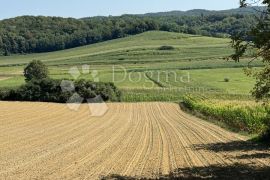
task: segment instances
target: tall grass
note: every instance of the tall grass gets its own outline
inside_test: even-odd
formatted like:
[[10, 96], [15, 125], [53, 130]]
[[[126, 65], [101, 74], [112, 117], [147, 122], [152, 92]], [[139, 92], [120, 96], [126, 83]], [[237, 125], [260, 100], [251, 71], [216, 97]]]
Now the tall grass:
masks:
[[130, 89], [124, 88], [126, 89], [121, 89], [122, 95], [122, 101], [125, 102], [177, 102], [181, 101], [183, 97], [183, 93], [178, 93], [180, 92], [176, 90], [172, 90], [164, 88], [152, 88], [148, 89], [144, 88], [140, 89]]
[[183, 104], [189, 109], [195, 112], [198, 112], [207, 117], [213, 119], [221, 121], [236, 130], [243, 131], [250, 133], [261, 133], [265, 131], [267, 127], [265, 123], [267, 116], [268, 108], [258, 103], [251, 101], [237, 101], [229, 100], [231, 101], [221, 100], [223, 101], [217, 100], [211, 100], [203, 97], [185, 96], [183, 99]]

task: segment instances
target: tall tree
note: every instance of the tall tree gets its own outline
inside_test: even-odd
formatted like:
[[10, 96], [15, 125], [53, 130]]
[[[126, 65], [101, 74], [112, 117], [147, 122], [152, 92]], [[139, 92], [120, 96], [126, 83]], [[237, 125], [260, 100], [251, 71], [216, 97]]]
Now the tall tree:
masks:
[[232, 46], [235, 50], [235, 53], [231, 56], [235, 61], [239, 61], [242, 56], [249, 50], [253, 50], [253, 57], [252, 61], [257, 60], [262, 60], [265, 66], [260, 72], [252, 73], [250, 70], [246, 72], [250, 75], [254, 75], [257, 80], [255, 87], [253, 91], [253, 94], [258, 100], [269, 101], [270, 97], [270, 0], [240, 0], [240, 4], [242, 8], [254, 5], [254, 3], [261, 3], [265, 5], [265, 9], [258, 10], [261, 16], [256, 17], [258, 23], [246, 33], [240, 32], [232, 36]]
[[260, 11], [260, 17], [258, 18], [258, 22], [254, 28], [250, 29], [249, 33], [245, 34], [246, 33], [240, 33], [232, 37], [232, 46], [235, 50], [235, 53], [231, 56], [235, 61], [239, 61], [240, 57], [244, 55], [248, 49], [255, 50], [252, 61], [260, 59], [264, 62], [264, 68], [260, 71], [255, 73], [249, 70], [247, 71], [248, 75], [254, 75], [256, 78], [256, 83], [252, 93], [256, 98], [257, 100], [261, 100], [265, 102], [267, 106], [266, 109], [268, 109], [268, 115], [266, 119], [265, 118], [265, 123], [268, 128], [261, 136], [264, 141], [270, 142], [270, 112], [269, 108], [270, 92], [270, 0], [240, 0], [240, 4], [242, 8], [254, 5], [254, 3], [263, 3], [266, 7], [264, 10]]

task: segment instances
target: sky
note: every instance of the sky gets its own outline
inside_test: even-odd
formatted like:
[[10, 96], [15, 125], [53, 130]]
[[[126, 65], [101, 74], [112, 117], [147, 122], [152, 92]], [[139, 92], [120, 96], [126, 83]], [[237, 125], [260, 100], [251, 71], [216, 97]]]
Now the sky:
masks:
[[140, 14], [152, 12], [162, 12], [176, 10], [184, 10], [182, 11], [193, 9], [221, 10], [235, 8], [239, 7], [239, 0], [0, 0], [0, 19], [4, 19], [18, 16], [27, 15], [59, 16], [64, 17], [72, 17], [77, 18], [95, 16], [101, 15], [106, 16], [110, 15], [135, 14]]

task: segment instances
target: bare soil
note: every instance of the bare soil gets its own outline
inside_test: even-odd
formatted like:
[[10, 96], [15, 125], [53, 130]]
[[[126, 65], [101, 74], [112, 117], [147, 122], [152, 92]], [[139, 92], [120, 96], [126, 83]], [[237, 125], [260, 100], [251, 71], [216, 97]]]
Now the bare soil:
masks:
[[[102, 117], [91, 117], [87, 105], [82, 105], [78, 112], [71, 111], [65, 104], [4, 102], [0, 102], [0, 179], [86, 179], [99, 179], [114, 173], [120, 176], [154, 178], [178, 171], [184, 177], [190, 175], [191, 169], [198, 168], [213, 169], [206, 176], [215, 175], [214, 167], [230, 167], [236, 164], [243, 166], [250, 166], [258, 168], [270, 168], [270, 149], [248, 142], [246, 137], [229, 132], [217, 126], [184, 113], [177, 104], [171, 103], [118, 103], [108, 104], [109, 108], [108, 112]], [[238, 173], [244, 173], [249, 169], [245, 169]], [[201, 171], [195, 175], [199, 177]], [[221, 171], [229, 175], [227, 171]]]

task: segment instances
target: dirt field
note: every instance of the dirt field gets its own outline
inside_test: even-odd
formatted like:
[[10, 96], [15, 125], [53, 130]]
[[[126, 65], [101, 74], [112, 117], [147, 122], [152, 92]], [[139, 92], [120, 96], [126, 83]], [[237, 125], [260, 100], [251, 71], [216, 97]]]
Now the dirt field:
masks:
[[66, 105], [39, 103], [18, 103], [0, 102], [0, 179], [95, 179], [112, 174], [117, 174], [135, 177], [156, 177], [161, 174], [166, 174], [177, 169], [204, 168], [211, 166], [230, 166], [236, 163], [264, 168], [270, 166], [270, 151], [266, 148], [259, 148], [244, 141], [244, 137], [229, 132], [209, 123], [190, 116], [182, 112], [177, 104], [169, 103], [151, 103], [109, 104], [109, 111], [102, 117], [90, 117], [88, 105], [83, 105], [78, 112], [70, 111]]

